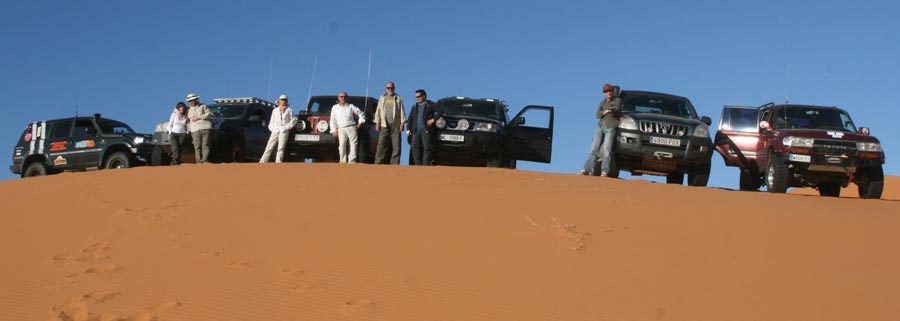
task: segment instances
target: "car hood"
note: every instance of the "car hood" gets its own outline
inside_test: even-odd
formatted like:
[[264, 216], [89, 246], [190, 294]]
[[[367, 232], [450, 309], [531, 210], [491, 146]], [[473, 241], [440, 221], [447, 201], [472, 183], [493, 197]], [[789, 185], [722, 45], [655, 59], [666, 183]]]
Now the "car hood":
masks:
[[500, 124], [499, 120], [488, 117], [470, 115], [450, 114], [445, 113], [442, 117], [446, 119], [452, 119], [456, 120], [459, 119], [474, 120], [486, 122], [492, 122]]
[[699, 120], [687, 118], [673, 116], [660, 114], [646, 113], [627, 113], [622, 116], [628, 116], [632, 118], [637, 122], [642, 121], [661, 122], [692, 127], [702, 124]]
[[831, 139], [838, 140], [849, 141], [872, 142], [880, 142], [877, 138], [873, 136], [862, 135], [857, 133], [833, 130], [809, 129], [784, 129], [780, 131], [782, 136], [806, 137], [813, 138]]

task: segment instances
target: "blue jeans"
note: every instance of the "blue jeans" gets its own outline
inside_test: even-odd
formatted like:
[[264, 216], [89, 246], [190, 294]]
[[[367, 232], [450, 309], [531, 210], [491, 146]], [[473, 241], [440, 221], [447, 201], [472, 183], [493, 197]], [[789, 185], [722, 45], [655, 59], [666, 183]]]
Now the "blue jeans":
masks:
[[609, 128], [605, 125], [601, 125], [596, 131], [591, 146], [591, 151], [584, 165], [583, 170], [590, 173], [593, 169], [597, 159], [602, 157], [601, 174], [609, 173], [609, 166], [612, 149], [612, 145], [615, 134], [615, 128]]

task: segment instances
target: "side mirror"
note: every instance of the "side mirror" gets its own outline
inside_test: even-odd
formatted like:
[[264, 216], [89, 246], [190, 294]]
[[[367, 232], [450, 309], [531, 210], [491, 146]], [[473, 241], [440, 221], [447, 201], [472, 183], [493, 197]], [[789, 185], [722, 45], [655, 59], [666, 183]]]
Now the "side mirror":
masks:
[[712, 125], [711, 124], [711, 118], [707, 116], [702, 116], [700, 121], [708, 126]]
[[515, 126], [522, 125], [526, 123], [525, 117], [523, 116], [522, 116], [515, 118], [513, 121], [513, 125]]
[[867, 127], [860, 127], [858, 131], [859, 134], [868, 136], [869, 134], [870, 136], [870, 129]]
[[764, 130], [768, 130], [770, 128], [770, 124], [766, 121], [761, 121], [759, 124], [759, 129]]

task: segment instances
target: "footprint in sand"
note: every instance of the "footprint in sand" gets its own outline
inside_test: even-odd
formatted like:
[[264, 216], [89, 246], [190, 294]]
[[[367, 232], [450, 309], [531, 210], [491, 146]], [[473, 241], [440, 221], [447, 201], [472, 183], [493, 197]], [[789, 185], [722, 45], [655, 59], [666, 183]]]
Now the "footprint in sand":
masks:
[[356, 299], [349, 301], [345, 302], [345, 305], [349, 307], [356, 307], [365, 306], [373, 308], [375, 308], [375, 302], [371, 300], [365, 299]]
[[228, 266], [231, 268], [252, 268], [252, 263], [248, 261], [240, 261], [238, 262], [231, 262]]
[[224, 255], [224, 252], [220, 251], [209, 251], [201, 253], [201, 256], [208, 257], [220, 257]]
[[84, 262], [99, 262], [110, 257], [105, 253], [109, 250], [109, 244], [102, 242], [91, 244], [91, 245], [82, 249], [76, 254], [72, 254], [68, 252], [51, 256], [52, 262], [68, 265]]
[[281, 277], [299, 278], [306, 272], [302, 269], [296, 268], [294, 269], [284, 269], [280, 274]]
[[150, 307], [146, 308], [149, 310], [157, 313], [165, 311], [170, 309], [182, 307], [184, 305], [180, 302], [176, 301], [172, 301], [163, 303]]
[[114, 271], [123, 270], [124, 268], [120, 266], [113, 264], [102, 264], [88, 269], [83, 273], [86, 274], [96, 274], [109, 272]]

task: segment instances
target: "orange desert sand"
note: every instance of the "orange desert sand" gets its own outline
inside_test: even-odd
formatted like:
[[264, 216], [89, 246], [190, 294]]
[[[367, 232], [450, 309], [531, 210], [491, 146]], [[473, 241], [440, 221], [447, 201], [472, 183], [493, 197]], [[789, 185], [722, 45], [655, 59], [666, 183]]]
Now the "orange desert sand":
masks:
[[664, 185], [636, 179], [624, 180], [501, 169], [323, 164], [225, 164], [83, 172], [0, 182], [3, 199], [0, 233], [0, 320], [144, 320], [515, 320], [704, 320], [715, 321], [752, 320], [899, 320], [900, 316], [900, 209], [896, 177], [888, 177], [884, 200], [866, 200]]

